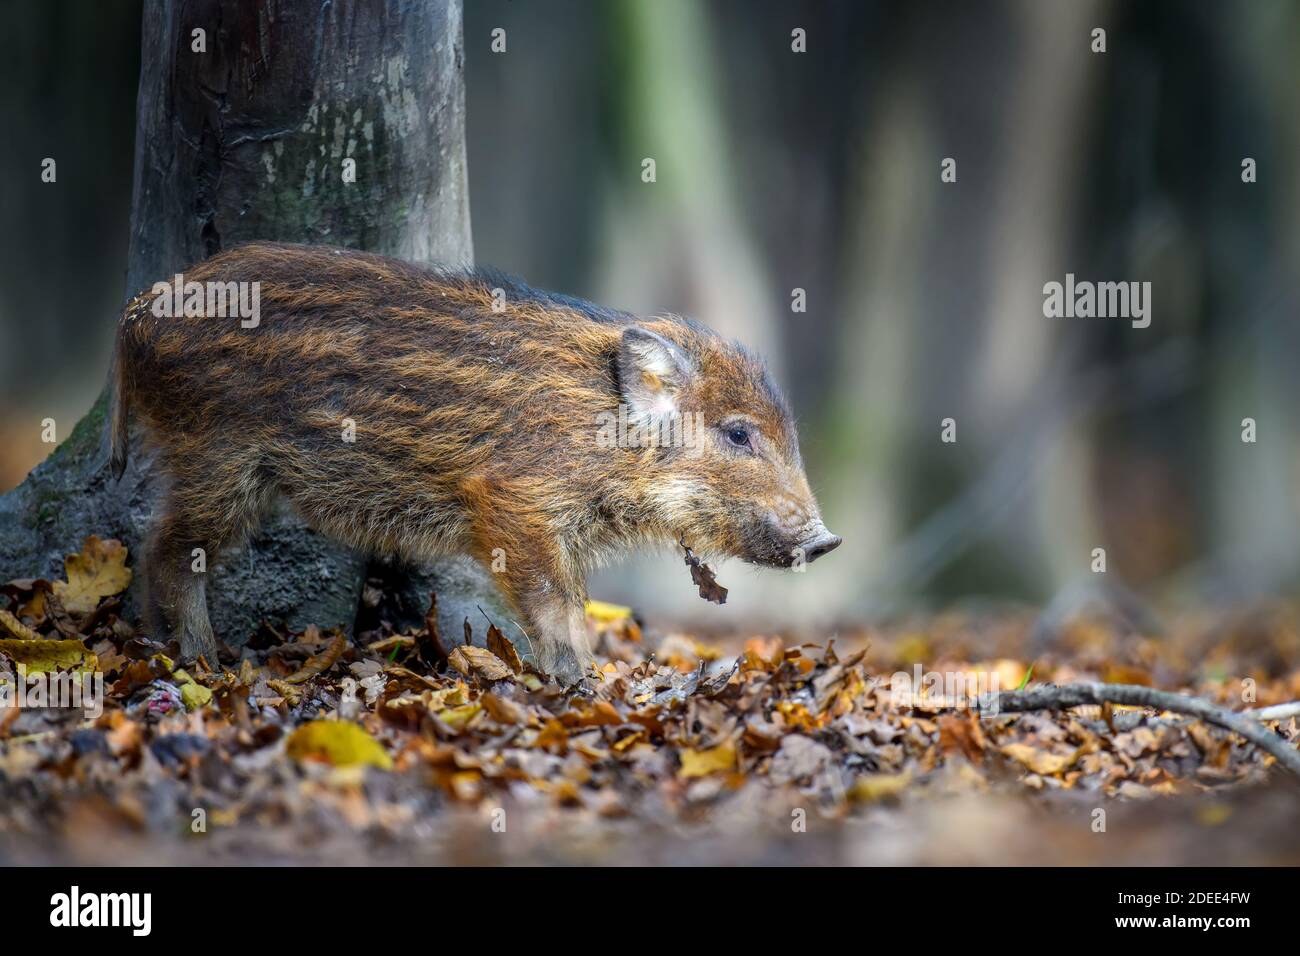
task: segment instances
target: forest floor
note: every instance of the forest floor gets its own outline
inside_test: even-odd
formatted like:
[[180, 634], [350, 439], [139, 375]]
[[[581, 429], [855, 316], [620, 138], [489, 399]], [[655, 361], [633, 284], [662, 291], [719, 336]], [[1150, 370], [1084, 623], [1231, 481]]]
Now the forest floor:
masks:
[[[656, 632], [620, 608], [592, 604], [589, 618], [601, 668], [584, 687], [566, 689], [529, 668], [503, 633], [479, 621], [478, 648], [431, 629], [399, 634], [384, 624], [351, 640], [315, 629], [288, 635], [267, 627], [231, 659], [177, 669], [175, 647], [158, 646], [117, 614], [130, 574], [122, 546], [93, 539], [68, 564], [66, 581], [23, 580], [0, 586], [0, 706], [0, 734], [0, 863], [371, 863], [1300, 864], [1300, 786], [1276, 757], [1227, 730], [1166, 709], [1105, 705], [994, 714], [973, 692], [1043, 688], [1088, 680], [1176, 690], [1236, 711], [1300, 700], [1300, 612], [1287, 604], [1184, 617], [1157, 638], [1099, 619], [1075, 618], [1043, 640], [1031, 612], [954, 613], [871, 631], [842, 628], [834, 639], [807, 642], [768, 634], [700, 635]], [[104, 692], [79, 708], [49, 706], [68, 674]], [[1257, 722], [1287, 748], [1300, 745], [1300, 721], [1295, 716]]]

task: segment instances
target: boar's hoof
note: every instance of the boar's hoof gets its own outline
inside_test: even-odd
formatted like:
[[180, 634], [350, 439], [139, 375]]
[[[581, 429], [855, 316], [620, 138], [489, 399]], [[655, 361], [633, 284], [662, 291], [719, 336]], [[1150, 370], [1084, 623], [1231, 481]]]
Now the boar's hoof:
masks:
[[215, 668], [219, 666], [218, 658], [220, 646], [211, 632], [197, 634], [186, 632], [182, 635], [180, 642], [180, 653], [181, 661], [186, 664], [194, 663], [201, 655], [209, 666]]
[[542, 671], [557, 681], [562, 686], [568, 688], [580, 683], [590, 676], [595, 659], [589, 652], [580, 653], [567, 643], [548, 647], [544, 646], [538, 649], [537, 663]]

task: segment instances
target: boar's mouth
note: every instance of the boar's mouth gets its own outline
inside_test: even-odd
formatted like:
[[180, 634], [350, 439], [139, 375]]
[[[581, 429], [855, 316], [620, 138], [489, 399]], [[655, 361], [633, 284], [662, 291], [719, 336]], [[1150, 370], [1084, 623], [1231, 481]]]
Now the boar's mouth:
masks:
[[756, 565], [783, 569], [791, 567], [795, 562], [795, 554], [801, 552], [805, 563], [809, 563], [837, 548], [843, 541], [819, 523], [807, 536], [792, 537], [782, 532], [770, 521], [760, 520], [749, 526], [744, 536], [744, 561]]
[[798, 546], [798, 542], [782, 532], [768, 520], [758, 520], [748, 525], [743, 536], [743, 550], [742, 559], [749, 563], [760, 566], [778, 568], [789, 568], [794, 562], [794, 549]]

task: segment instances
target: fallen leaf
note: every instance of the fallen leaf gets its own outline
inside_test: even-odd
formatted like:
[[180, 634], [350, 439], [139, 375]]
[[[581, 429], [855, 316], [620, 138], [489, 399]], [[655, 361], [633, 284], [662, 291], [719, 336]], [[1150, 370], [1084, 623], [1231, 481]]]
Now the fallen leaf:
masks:
[[940, 749], [945, 752], [960, 751], [974, 765], [982, 764], [984, 748], [988, 745], [980, 724], [979, 719], [973, 711], [967, 711], [965, 717], [951, 714], [940, 716], [937, 721], [939, 732]]
[[734, 743], [727, 742], [705, 750], [684, 749], [679, 752], [681, 766], [678, 772], [678, 778], [686, 779], [706, 776], [716, 772], [735, 769], [736, 763], [736, 752]]
[[898, 774], [871, 774], [859, 776], [848, 791], [849, 800], [861, 803], [873, 803], [899, 796], [911, 782], [911, 773], [906, 771]]
[[289, 683], [285, 680], [279, 679], [271, 679], [267, 681], [267, 686], [286, 699], [291, 706], [296, 706], [302, 702], [304, 692], [302, 687]]
[[490, 650], [472, 645], [459, 645], [448, 654], [448, 663], [466, 677], [476, 676], [485, 680], [494, 681], [511, 677], [513, 672], [499, 657]]
[[773, 758], [770, 773], [773, 780], [779, 783], [791, 782], [810, 777], [824, 768], [832, 759], [831, 751], [823, 745], [807, 737], [796, 734], [791, 734], [783, 738], [781, 746]]
[[95, 654], [87, 649], [80, 640], [24, 640], [0, 640], [0, 653], [14, 662], [23, 666], [30, 675], [65, 670], [81, 672], [92, 672], [98, 670], [98, 662]]
[[[437, 666], [448, 659], [448, 654], [442, 641], [438, 624], [437, 601], [436, 593], [430, 592], [430, 605], [424, 616], [425, 630], [417, 636], [416, 641], [417, 651], [422, 660], [429, 666]], [[468, 631], [468, 621], [466, 627]]]
[[1068, 754], [1061, 754], [1037, 748], [1030, 745], [1017, 743], [1006, 745], [1001, 748], [1002, 753], [1017, 761], [1033, 772], [1042, 775], [1051, 776], [1062, 772], [1071, 767], [1087, 748], [1081, 747]]
[[527, 714], [525, 710], [513, 701], [487, 691], [480, 697], [480, 701], [490, 717], [498, 723], [507, 726], [516, 726], [523, 725], [527, 719]]
[[16, 604], [14, 610], [17, 617], [30, 619], [37, 626], [41, 625], [46, 617], [46, 595], [52, 591], [51, 581], [40, 578], [34, 579], [16, 579], [0, 587], [0, 592], [10, 596]]
[[75, 614], [87, 614], [94, 610], [101, 598], [121, 593], [129, 586], [133, 573], [126, 566], [127, 550], [121, 542], [114, 539], [102, 540], [92, 534], [85, 541], [81, 553], [67, 555], [65, 559], [65, 574], [69, 580], [53, 582], [53, 591], [68, 612]]
[[1144, 686], [1152, 686], [1152, 680], [1149, 672], [1145, 669], [1111, 662], [1107, 664], [1103, 673], [1102, 680], [1107, 683], [1113, 683], [1130, 684]]
[[347, 645], [347, 635], [340, 631], [328, 647], [322, 653], [310, 657], [299, 670], [282, 679], [288, 684], [300, 684], [327, 671], [338, 661]]
[[188, 711], [193, 711], [211, 703], [213, 695], [210, 689], [199, 684], [184, 669], [177, 669], [171, 673], [172, 680], [176, 681], [181, 693], [181, 697]]
[[380, 744], [363, 728], [350, 722], [327, 720], [315, 720], [296, 729], [286, 743], [286, 753], [295, 760], [323, 762], [336, 767], [345, 767], [369, 765], [386, 770], [391, 768], [392, 760]]
[[517, 674], [522, 671], [522, 662], [512, 642], [493, 624], [489, 624], [486, 642], [487, 648], [498, 658], [506, 664], [513, 673]]
[[470, 720], [484, 709], [479, 703], [472, 703], [439, 711], [436, 715], [441, 721], [455, 731], [459, 732], [468, 724]]
[[717, 604], [725, 604], [728, 590], [717, 582], [715, 574], [710, 567], [702, 562], [684, 542], [679, 542], [685, 553], [684, 561], [689, 567], [693, 583], [697, 586], [700, 597]]
[[0, 609], [0, 627], [2, 627], [16, 638], [20, 640], [42, 640], [41, 635], [31, 628], [24, 624], [10, 612]]
[[613, 705], [606, 701], [596, 701], [589, 707], [576, 706], [561, 716], [563, 724], [569, 728], [584, 728], [596, 726], [614, 726], [624, 723], [624, 719]]

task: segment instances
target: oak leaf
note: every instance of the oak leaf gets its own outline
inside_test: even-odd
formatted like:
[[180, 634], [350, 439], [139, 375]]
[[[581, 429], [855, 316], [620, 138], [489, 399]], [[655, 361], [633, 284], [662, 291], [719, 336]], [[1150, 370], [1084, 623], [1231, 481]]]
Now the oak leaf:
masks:
[[54, 593], [68, 612], [75, 614], [87, 614], [94, 610], [101, 598], [111, 596], [126, 590], [132, 579], [132, 572], [126, 565], [127, 549], [121, 542], [114, 539], [102, 540], [92, 534], [85, 541], [81, 553], [67, 555], [65, 559], [65, 571], [68, 581], [55, 581], [52, 586]]

